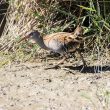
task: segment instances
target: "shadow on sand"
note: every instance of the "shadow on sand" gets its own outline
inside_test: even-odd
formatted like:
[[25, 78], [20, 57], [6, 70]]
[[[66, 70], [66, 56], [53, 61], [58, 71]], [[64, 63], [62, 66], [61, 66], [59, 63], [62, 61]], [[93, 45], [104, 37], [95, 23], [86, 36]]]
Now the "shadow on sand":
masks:
[[110, 71], [110, 66], [88, 66], [83, 68], [82, 64], [81, 66], [75, 66], [77, 67], [71, 66], [65, 66], [64, 68], [70, 69], [72, 71], [73, 70], [77, 70], [81, 72], [82, 73], [99, 73], [103, 72]]
[[[109, 65], [105, 66], [100, 65], [96, 66], [91, 66], [83, 67], [83, 65], [77, 66], [66, 66], [62, 65], [60, 68], [60, 66], [56, 66], [52, 65], [52, 68], [50, 65], [48, 69], [48, 67], [44, 70], [53, 69], [60, 69], [61, 68], [68, 71], [72, 73], [74, 73], [74, 71], [78, 71], [82, 73], [98, 73], [105, 72], [109, 71], [110, 73], [110, 66]], [[51, 58], [56, 57], [58, 58], [59, 56], [59, 54], [53, 53], [49, 54], [51, 55], [46, 55]]]

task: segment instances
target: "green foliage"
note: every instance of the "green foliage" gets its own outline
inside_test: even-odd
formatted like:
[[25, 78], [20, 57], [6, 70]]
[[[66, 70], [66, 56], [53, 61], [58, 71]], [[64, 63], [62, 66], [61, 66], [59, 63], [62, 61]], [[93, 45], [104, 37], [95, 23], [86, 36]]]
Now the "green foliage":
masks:
[[[41, 33], [41, 35], [44, 35], [56, 32], [63, 32], [61, 31], [73, 32], [75, 28], [79, 23], [84, 27], [85, 43], [85, 49], [86, 49], [88, 53], [97, 54], [100, 52], [100, 56], [105, 51], [108, 44], [109, 42], [110, 44], [110, 11], [109, 13], [110, 8], [110, 4], [109, 0], [105, 0], [101, 1], [97, 0], [87, 0], [84, 2], [80, 1], [82, 0], [74, 1], [55, 1], [41, 0], [37, 2], [33, 2], [26, 0], [27, 4], [29, 1], [33, 6], [28, 8], [32, 8], [34, 7], [34, 9], [30, 9], [30, 11], [26, 12], [32, 15], [32, 18], [36, 18], [35, 19], [37, 22], [36, 29], [38, 29]], [[15, 57], [17, 59], [24, 59], [26, 60], [34, 56], [35, 51], [37, 51], [38, 47], [36, 46], [29, 49], [28, 45], [30, 45], [29, 42], [27, 42], [15, 49], [17, 51]], [[22, 12], [25, 8], [25, 1], [21, 2], [16, 0], [10, 0], [10, 2], [17, 2], [17, 5], [18, 13], [20, 13]], [[21, 15], [17, 14], [17, 15], [15, 20], [17, 24], [17, 17], [19, 22]], [[26, 25], [27, 24], [29, 19], [28, 19], [25, 24], [25, 20], [23, 22], [24, 24], [22, 25]], [[24, 15], [23, 13], [23, 19], [25, 19]], [[25, 14], [26, 17], [28, 17], [28, 14], [27, 15]], [[34, 6], [34, 5], [36, 5], [36, 9]], [[22, 8], [22, 11], [20, 12], [19, 10], [21, 10]], [[18, 24], [17, 29], [19, 26]], [[26, 55], [26, 53], [27, 54], [27, 58]], [[23, 23], [18, 23], [21, 24]], [[26, 26], [21, 26], [24, 27]], [[29, 50], [29, 54], [28, 52]]]

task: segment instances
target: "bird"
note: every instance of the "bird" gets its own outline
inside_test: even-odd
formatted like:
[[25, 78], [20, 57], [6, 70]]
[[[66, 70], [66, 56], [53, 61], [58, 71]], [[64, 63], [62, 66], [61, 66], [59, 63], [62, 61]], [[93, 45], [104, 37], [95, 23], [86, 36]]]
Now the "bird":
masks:
[[58, 53], [62, 56], [63, 56], [62, 60], [61, 60], [55, 65], [57, 66], [61, 64], [69, 57], [70, 53], [75, 52], [77, 51], [79, 54], [83, 63], [84, 68], [86, 65], [86, 63], [83, 57], [83, 56], [80, 51], [80, 47], [83, 42], [83, 35], [84, 31], [82, 27], [83, 26], [78, 25], [75, 30], [75, 31], [70, 33], [68, 32], [59, 32], [46, 35], [42, 37], [40, 34], [41, 33], [37, 31], [39, 30], [35, 30], [31, 32], [26, 36], [19, 41], [20, 42], [24, 40], [28, 39], [33, 43], [37, 43], [41, 48], [49, 51], [54, 51], [52, 52]]

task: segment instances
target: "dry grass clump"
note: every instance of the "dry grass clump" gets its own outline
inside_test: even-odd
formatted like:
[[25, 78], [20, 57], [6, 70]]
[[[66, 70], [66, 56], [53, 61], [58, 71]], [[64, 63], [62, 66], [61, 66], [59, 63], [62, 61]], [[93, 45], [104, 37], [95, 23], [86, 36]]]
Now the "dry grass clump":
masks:
[[0, 39], [0, 49], [1, 53], [5, 56], [6, 55], [15, 56], [10, 58], [13, 59], [18, 59], [22, 58], [23, 60], [27, 55], [31, 56], [26, 59], [35, 56], [37, 49], [38, 51], [38, 46], [34, 46], [30, 50], [29, 46], [30, 44], [29, 42], [25, 42], [20, 44], [18, 44], [19, 39], [27, 34], [32, 30], [35, 29], [39, 30], [40, 33], [41, 31], [41, 35], [43, 35], [55, 32], [61, 31], [65, 31], [72, 32], [79, 22], [84, 26], [85, 32], [85, 51], [86, 51], [88, 55], [92, 57], [92, 60], [95, 59], [99, 61], [101, 56], [103, 57], [107, 57], [109, 56], [107, 46], [110, 41], [110, 34], [109, 36], [110, 30], [110, 24], [109, 26], [110, 20], [109, 13], [108, 11], [110, 2], [105, 1], [101, 2], [97, 0], [97, 3], [93, 0], [86, 0], [85, 2], [81, 2], [81, 0], [76, 1], [72, 1], [46, 0], [21, 0], [23, 1], [17, 0], [8, 0], [9, 4], [9, 7], [6, 14], [7, 21], [5, 27], [5, 28]]
[[0, 40], [1, 45], [3, 45], [1, 49], [1, 50], [5, 50], [9, 49], [16, 40], [17, 38], [18, 40], [21, 36], [25, 35], [25, 33], [31, 29], [31, 25], [33, 25], [35, 21], [34, 17], [33, 16], [33, 10], [32, 12], [33, 7], [33, 3], [31, 0], [31, 2], [28, 0], [23, 1], [15, 0], [16, 1], [10, 0], [9, 3], [9, 8], [8, 8], [6, 16], [7, 16], [7, 20], [6, 25], [4, 31]]

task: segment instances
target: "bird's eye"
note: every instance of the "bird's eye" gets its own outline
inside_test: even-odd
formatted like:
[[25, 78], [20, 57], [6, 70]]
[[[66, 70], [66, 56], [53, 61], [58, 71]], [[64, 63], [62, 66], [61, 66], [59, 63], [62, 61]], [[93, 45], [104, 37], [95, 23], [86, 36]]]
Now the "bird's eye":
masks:
[[32, 31], [29, 35], [29, 36], [33, 36], [33, 32]]

